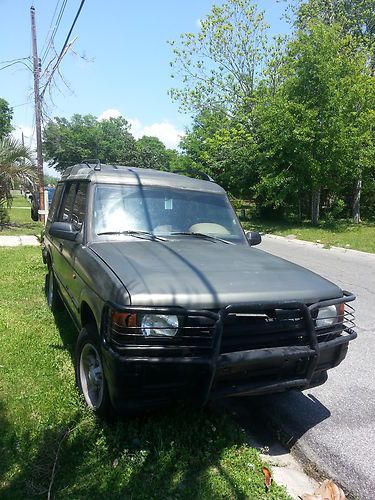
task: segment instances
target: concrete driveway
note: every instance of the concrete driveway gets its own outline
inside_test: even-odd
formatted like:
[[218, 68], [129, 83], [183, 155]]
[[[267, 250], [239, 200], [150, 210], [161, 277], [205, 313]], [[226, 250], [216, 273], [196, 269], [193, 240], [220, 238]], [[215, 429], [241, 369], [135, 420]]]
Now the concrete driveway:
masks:
[[302, 393], [295, 391], [283, 394], [253, 399], [249, 398], [241, 401], [242, 415], [247, 406], [250, 415], [254, 413], [255, 404], [280, 431], [297, 453], [315, 464], [330, 477], [338, 482], [348, 491], [362, 499], [375, 499], [375, 333], [374, 329], [375, 317], [375, 255], [341, 249], [325, 249], [313, 244], [269, 236], [265, 236], [262, 243], [258, 248], [301, 265], [316, 272], [357, 295], [355, 303], [358, 338], [350, 344], [348, 356], [340, 366], [329, 373], [329, 378], [325, 385]]

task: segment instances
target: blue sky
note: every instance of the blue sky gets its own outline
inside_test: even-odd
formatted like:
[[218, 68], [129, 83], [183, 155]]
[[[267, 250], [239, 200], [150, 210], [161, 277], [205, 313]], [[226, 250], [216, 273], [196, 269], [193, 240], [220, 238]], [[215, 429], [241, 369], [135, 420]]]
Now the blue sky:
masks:
[[[70, 38], [78, 37], [73, 48], [77, 53], [86, 55], [93, 62], [86, 62], [71, 52], [66, 55], [61, 65], [61, 72], [74, 93], [68, 91], [60, 79], [57, 88], [53, 89], [53, 103], [47, 109], [49, 116], [70, 116], [75, 113], [110, 116], [121, 113], [131, 122], [134, 135], [156, 135], [170, 147], [177, 146], [178, 137], [190, 123], [190, 116], [179, 113], [177, 104], [172, 102], [166, 91], [176, 83], [170, 77], [169, 63], [173, 56], [166, 40], [178, 39], [180, 33], [198, 30], [199, 20], [205, 16], [215, 2], [208, 0], [109, 0], [87, 0]], [[31, 55], [30, 12], [31, 1], [22, 0], [0, 0], [1, 13], [0, 30], [0, 62]], [[6, 99], [14, 108], [14, 124], [18, 134], [23, 130], [28, 142], [32, 143], [33, 112], [32, 73], [20, 64], [0, 71], [0, 96]], [[52, 16], [57, 3], [61, 5], [62, 0], [35, 0], [39, 53], [43, 54], [43, 46], [48, 35]], [[271, 34], [284, 33], [288, 30], [286, 23], [280, 19], [285, 5], [282, 1], [268, 0], [259, 3], [260, 8], [266, 10], [266, 19], [271, 26]], [[55, 38], [56, 49], [59, 53], [81, 0], [68, 0], [67, 5]]]

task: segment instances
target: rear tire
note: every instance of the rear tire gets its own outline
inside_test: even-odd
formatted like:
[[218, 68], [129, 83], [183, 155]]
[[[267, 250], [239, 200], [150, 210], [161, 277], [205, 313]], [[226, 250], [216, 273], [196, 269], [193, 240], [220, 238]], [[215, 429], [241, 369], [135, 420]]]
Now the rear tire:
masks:
[[86, 406], [92, 410], [97, 415], [101, 417], [109, 416], [111, 411], [111, 407], [107, 385], [104, 373], [100, 346], [98, 336], [94, 325], [86, 325], [81, 331], [77, 341], [75, 355], [75, 363], [76, 381], [79, 392], [83, 395]]
[[50, 266], [46, 278], [46, 285], [45, 287], [46, 291], [47, 303], [49, 307], [52, 311], [57, 310], [55, 311], [62, 310], [63, 306], [63, 303], [58, 291], [58, 284], [53, 272], [52, 266]]

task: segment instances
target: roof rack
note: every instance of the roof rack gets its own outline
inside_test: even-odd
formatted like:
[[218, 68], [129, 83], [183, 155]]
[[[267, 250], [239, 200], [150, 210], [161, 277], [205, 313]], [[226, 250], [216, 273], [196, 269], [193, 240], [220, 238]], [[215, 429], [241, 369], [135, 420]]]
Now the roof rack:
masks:
[[91, 165], [94, 164], [95, 164], [94, 169], [96, 171], [100, 171], [101, 169], [101, 164], [99, 159], [85, 159], [81, 161], [80, 164], [85, 164], [91, 168]]
[[180, 174], [192, 174], [197, 175], [200, 179], [205, 180], [212, 182], [215, 182], [213, 178], [208, 174], [205, 172], [192, 168], [188, 168], [190, 169], [174, 170], [170, 171], [173, 173]]

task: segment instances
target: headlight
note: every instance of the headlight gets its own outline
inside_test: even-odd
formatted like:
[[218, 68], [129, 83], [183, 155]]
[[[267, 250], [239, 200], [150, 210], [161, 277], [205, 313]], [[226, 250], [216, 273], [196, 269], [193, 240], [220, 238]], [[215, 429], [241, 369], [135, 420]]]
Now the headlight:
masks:
[[143, 335], [148, 336], [167, 336], [171, 337], [176, 335], [178, 330], [179, 324], [178, 317], [174, 315], [163, 315], [147, 314], [142, 317], [141, 322], [141, 330]]
[[338, 311], [338, 307], [335, 305], [329, 305], [331, 306], [324, 307], [319, 309], [318, 314], [316, 320], [316, 328], [327, 328], [334, 325], [334, 324], [338, 323], [339, 316]]

